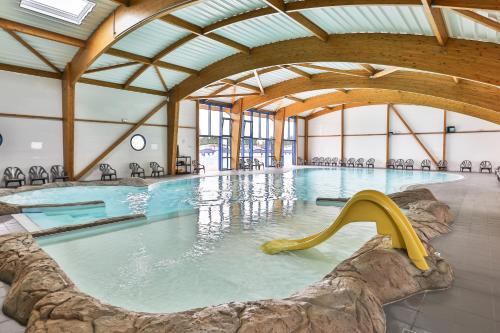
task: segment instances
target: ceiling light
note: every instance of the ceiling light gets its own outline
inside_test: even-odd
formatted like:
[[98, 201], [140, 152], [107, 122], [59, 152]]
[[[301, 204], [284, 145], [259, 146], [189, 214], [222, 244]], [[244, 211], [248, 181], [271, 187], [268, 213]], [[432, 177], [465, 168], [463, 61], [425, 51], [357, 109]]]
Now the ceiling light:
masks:
[[95, 3], [85, 0], [21, 0], [20, 6], [27, 9], [53, 17], [69, 22], [80, 25], [89, 12], [95, 7]]

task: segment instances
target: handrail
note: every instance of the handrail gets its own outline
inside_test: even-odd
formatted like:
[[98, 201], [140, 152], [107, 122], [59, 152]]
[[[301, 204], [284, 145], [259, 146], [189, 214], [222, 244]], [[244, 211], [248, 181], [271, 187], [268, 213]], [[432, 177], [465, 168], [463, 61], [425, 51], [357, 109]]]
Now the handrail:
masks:
[[409, 257], [417, 268], [428, 271], [429, 267], [425, 259], [428, 255], [423, 245], [408, 219], [394, 201], [384, 194], [378, 191], [372, 190], [365, 190], [359, 192], [348, 201], [338, 217], [328, 228], [316, 234], [300, 239], [293, 240], [279, 239], [267, 242], [260, 247], [266, 254], [274, 254], [285, 251], [303, 250], [311, 248], [318, 245], [331, 237], [341, 228], [347, 224], [354, 222], [361, 222], [372, 221], [376, 223], [377, 229], [377, 233], [381, 235], [387, 235], [391, 237], [393, 248], [406, 249]]

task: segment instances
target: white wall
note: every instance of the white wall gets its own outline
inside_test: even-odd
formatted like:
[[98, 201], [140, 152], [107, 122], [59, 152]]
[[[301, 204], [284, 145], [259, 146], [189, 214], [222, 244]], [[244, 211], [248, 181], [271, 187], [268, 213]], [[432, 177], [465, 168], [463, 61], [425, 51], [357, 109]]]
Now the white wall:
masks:
[[[8, 166], [20, 166], [26, 173], [31, 165], [42, 165], [48, 170], [52, 164], [63, 164], [62, 129], [61, 81], [22, 74], [0, 71], [0, 113], [23, 115], [58, 117], [54, 120], [10, 118], [0, 116], [0, 132], [5, 142], [0, 148], [0, 173]], [[94, 159], [131, 126], [125, 122], [136, 122], [162, 101], [164, 97], [126, 91], [83, 84], [78, 84], [76, 89], [75, 104], [75, 173], [79, 172]], [[117, 169], [119, 177], [129, 176], [128, 162], [136, 162], [144, 166], [149, 174], [149, 161], [156, 161], [163, 165], [166, 165], [167, 137], [167, 108], [163, 107], [146, 124], [159, 126], [143, 126], [133, 133], [142, 134], [148, 143], [143, 151], [134, 151], [130, 145], [130, 137], [125, 140], [101, 162], [110, 164]], [[180, 113], [180, 127], [178, 137], [181, 154], [189, 155], [194, 158], [195, 150], [196, 102], [181, 102]], [[96, 179], [101, 176], [95, 167], [84, 179]], [[41, 150], [31, 150], [31, 142], [44, 142]], [[119, 122], [120, 124], [88, 122], [82, 119]]]
[[[60, 120], [25, 119], [0, 117], [0, 133], [3, 138], [3, 143], [0, 147], [0, 183], [3, 178], [3, 170], [9, 166], [18, 166], [28, 175], [29, 166], [41, 165], [47, 168], [54, 164], [62, 164], [62, 128]], [[0, 71], [0, 113], [42, 116], [61, 117], [61, 84], [59, 80], [43, 78]], [[31, 142], [42, 142], [42, 149], [34, 151], [31, 147]]]
[[[500, 126], [490, 122], [453, 112], [447, 111], [447, 125], [456, 127], [458, 133], [447, 134], [446, 157], [451, 170], [458, 170], [461, 162], [465, 159], [472, 160], [475, 172], [481, 160], [490, 160], [495, 166], [500, 165], [500, 156], [498, 147], [500, 143], [500, 132], [476, 133], [459, 133], [463, 131], [482, 131], [487, 130], [500, 131]], [[385, 166], [386, 126], [386, 105], [375, 105], [345, 110], [344, 126], [345, 130], [344, 153], [345, 157], [366, 158], [372, 157], [376, 159], [376, 166]], [[433, 132], [438, 134], [419, 134], [418, 136], [434, 157], [438, 160], [442, 159], [443, 149], [443, 110], [428, 107], [411, 105], [395, 105], [395, 107], [410, 126], [414, 132], [421, 133]], [[340, 112], [336, 112], [309, 120], [309, 159], [315, 156], [334, 157], [340, 157]], [[391, 111], [390, 122], [390, 131], [395, 132], [390, 138], [390, 158], [414, 159], [418, 166], [423, 159], [428, 158], [426, 154], [395, 114]], [[377, 135], [358, 136], [359, 134], [381, 134]]]

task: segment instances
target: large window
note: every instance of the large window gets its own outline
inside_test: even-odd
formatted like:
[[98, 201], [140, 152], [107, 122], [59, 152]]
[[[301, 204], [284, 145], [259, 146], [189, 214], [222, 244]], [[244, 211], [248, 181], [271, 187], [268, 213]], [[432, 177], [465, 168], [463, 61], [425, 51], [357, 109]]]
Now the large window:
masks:
[[222, 106], [200, 103], [199, 114], [199, 150], [200, 154], [199, 159], [201, 164], [205, 165], [207, 171], [230, 170], [231, 148], [231, 122], [229, 109]]
[[242, 124], [242, 128], [240, 154], [240, 158], [251, 159], [257, 159], [261, 162], [264, 162], [266, 166], [271, 166], [272, 162], [274, 142], [274, 114], [265, 112], [252, 110], [244, 112], [244, 118]]
[[290, 117], [285, 120], [284, 127], [284, 135], [282, 155], [282, 159], [285, 166], [290, 166], [296, 164], [296, 117]]

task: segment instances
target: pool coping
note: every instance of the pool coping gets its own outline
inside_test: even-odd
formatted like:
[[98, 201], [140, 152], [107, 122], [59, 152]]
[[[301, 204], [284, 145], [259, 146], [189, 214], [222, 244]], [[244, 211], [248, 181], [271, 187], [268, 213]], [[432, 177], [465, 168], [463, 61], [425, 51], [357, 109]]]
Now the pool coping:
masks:
[[[376, 236], [349, 258], [337, 266], [322, 280], [296, 294], [282, 300], [269, 300], [231, 303], [169, 314], [155, 314], [139, 313], [104, 304], [93, 297], [80, 292], [53, 259], [38, 247], [35, 240], [28, 234], [7, 235], [0, 238], [0, 279], [12, 285], [3, 307], [5, 313], [38, 332], [48, 332], [50, 327], [83, 328], [77, 332], [86, 332], [85, 327], [112, 331], [117, 327], [129, 329], [129, 332], [152, 332], [168, 330], [181, 331], [195, 331], [208, 330], [219, 332], [242, 330], [249, 332], [275, 329], [285, 331], [332, 331], [341, 330], [348, 331], [381, 332], [385, 331], [385, 317], [382, 305], [402, 299], [427, 290], [436, 290], [449, 287], [453, 278], [453, 272], [445, 260], [438, 255], [428, 243], [429, 239], [450, 231], [451, 218], [447, 206], [437, 201], [432, 195], [423, 195], [428, 200], [419, 200], [408, 203], [409, 209], [408, 216], [429, 253], [428, 261], [431, 271], [422, 272], [412, 265], [404, 251], [391, 249], [389, 237]], [[30, 284], [37, 276], [47, 288], [42, 292], [30, 293], [34, 286]], [[412, 196], [422, 199], [421, 190], [406, 191], [406, 199]]]

